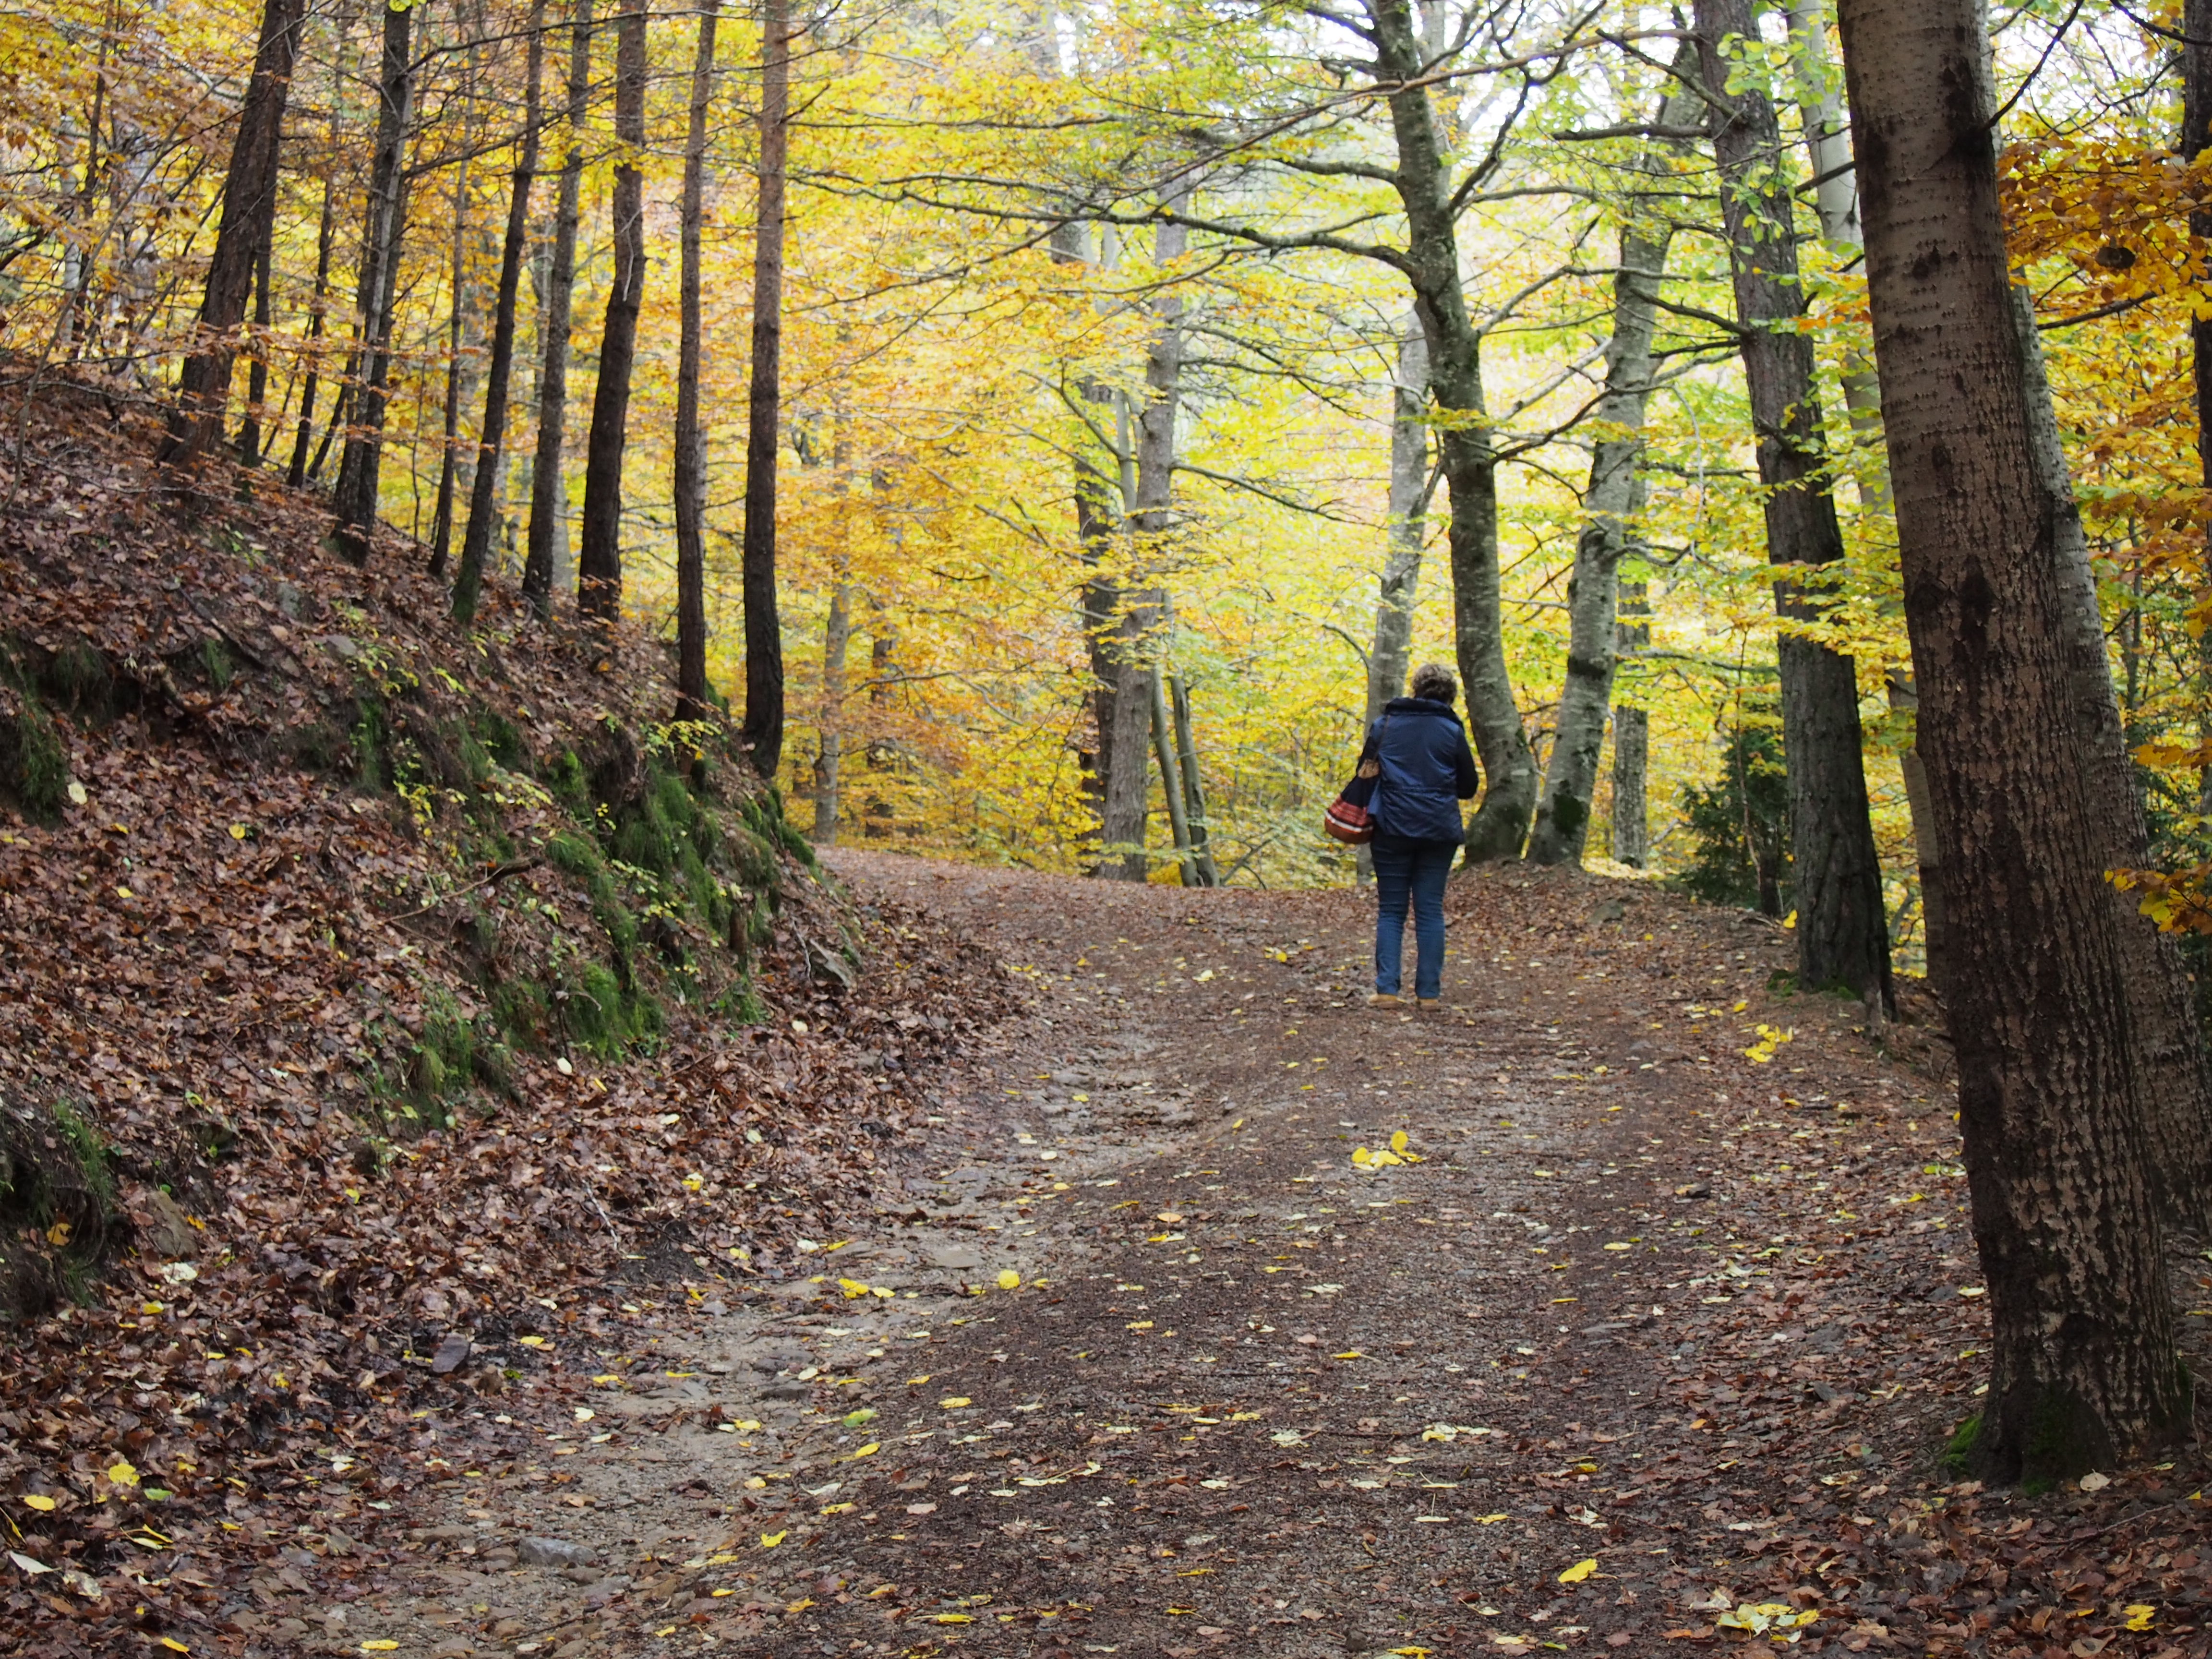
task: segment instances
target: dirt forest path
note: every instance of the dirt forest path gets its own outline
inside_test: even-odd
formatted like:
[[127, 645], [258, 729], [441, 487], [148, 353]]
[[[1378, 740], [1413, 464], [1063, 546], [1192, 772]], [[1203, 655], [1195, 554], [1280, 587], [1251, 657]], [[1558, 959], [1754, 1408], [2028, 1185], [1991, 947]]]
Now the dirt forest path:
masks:
[[1133, 888], [840, 851], [831, 860], [860, 898], [895, 894], [984, 938], [1034, 990], [1030, 1010], [945, 1089], [897, 1203], [728, 1291], [702, 1292], [645, 1353], [617, 1355], [541, 1460], [428, 1531], [404, 1651], [435, 1652], [1193, 1656], [1676, 1651], [1761, 1626], [1802, 1652], [2201, 1653], [2196, 1468], [2118, 1473], [2108, 1488], [2028, 1499], [1981, 1493], [1941, 1467], [1943, 1439], [1973, 1408], [1985, 1331], [1939, 1052], [1919, 1040], [1917, 1067], [1885, 1056], [1853, 1006], [1769, 991], [1790, 952], [1778, 929], [1633, 884], [1496, 873], [1455, 886], [1445, 1008], [1420, 1017], [1365, 1006], [1370, 915], [1360, 896]]

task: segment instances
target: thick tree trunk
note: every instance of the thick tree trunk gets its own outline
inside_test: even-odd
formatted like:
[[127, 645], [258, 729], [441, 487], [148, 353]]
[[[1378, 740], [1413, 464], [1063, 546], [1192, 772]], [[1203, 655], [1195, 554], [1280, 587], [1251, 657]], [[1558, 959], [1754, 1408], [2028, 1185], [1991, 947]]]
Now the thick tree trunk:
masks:
[[[2196, 1018], [2192, 989], [2175, 941], [2142, 913], [2136, 896], [2107, 882], [2100, 888], [2113, 912], [2124, 993], [2130, 1006], [2135, 1042], [2130, 1081], [2148, 1139], [2147, 1173], [2167, 1220], [2196, 1233], [2212, 1231], [2212, 1075]], [[2070, 481], [2029, 295], [2016, 286], [2011, 291], [2021, 346], [2031, 446], [2066, 600], [2072, 683], [2078, 731], [2073, 750], [2082, 768], [2093, 802], [2093, 826], [2103, 833], [2099, 870], [2140, 868], [2149, 862], [2148, 823], [2114, 690], [2090, 555]]]
[[628, 412], [639, 318], [647, 273], [641, 172], [636, 160], [644, 145], [647, 19], [640, 0], [629, 0], [632, 6], [617, 19], [616, 137], [627, 150], [615, 173], [612, 198], [614, 271], [606, 306], [586, 458], [578, 577], [578, 613], [592, 622], [611, 624], [619, 614], [623, 581], [621, 517]]
[[2161, 1231], [2143, 1165], [2144, 1134], [2130, 1075], [2135, 1041], [2114, 908], [2103, 882], [2104, 809], [2081, 763], [2075, 601], [2031, 429], [2030, 392], [2011, 295], [1995, 162], [1995, 100], [1979, 0], [1843, 0], [1840, 7], [1868, 252], [1867, 265], [1929, 781], [1953, 910], [1948, 979], [1973, 1220], [1993, 1324], [1991, 1378], [1974, 1455], [1995, 1479], [2053, 1480], [2107, 1466], [2188, 1429], [2189, 1391], [2163, 1276]]
[[681, 209], [680, 337], [674, 452], [674, 510], [678, 550], [678, 719], [702, 721], [711, 715], [707, 667], [707, 623], [704, 595], [706, 448], [699, 404], [702, 353], [702, 246], [708, 124], [713, 90], [714, 47], [720, 0], [699, 0], [699, 26], [692, 80]]
[[1412, 666], [1411, 655], [1425, 538], [1430, 465], [1427, 345], [1418, 316], [1408, 316], [1401, 331], [1393, 385], [1386, 555], [1377, 596], [1372, 646], [1368, 659], [1365, 720], [1370, 726], [1391, 699], [1403, 695]]
[[442, 412], [442, 441], [439, 483], [433, 514], [432, 553], [427, 572], [433, 580], [443, 580], [449, 562], [457, 477], [459, 466], [459, 422], [465, 392], [469, 301], [466, 261], [471, 222], [469, 198], [470, 167], [466, 155], [455, 169], [452, 234], [449, 252], [449, 306], [447, 372]]
[[544, 306], [539, 319], [544, 355], [538, 391], [538, 424], [532, 478], [531, 506], [522, 589], [525, 599], [543, 619], [550, 619], [559, 549], [565, 544], [568, 507], [563, 462], [576, 243], [580, 214], [583, 131], [588, 111], [592, 0], [576, 0], [572, 14], [570, 63], [567, 87], [566, 119], [568, 143], [561, 173], [552, 250]]
[[1887, 921], [1864, 775], [1856, 668], [1852, 659], [1793, 634], [1790, 624], [1817, 620], [1821, 609], [1799, 571], [1838, 563], [1844, 553], [1840, 527], [1827, 485], [1811, 338], [1796, 327], [1805, 306], [1798, 276], [1790, 179], [1779, 165], [1780, 137], [1771, 103], [1756, 82], [1729, 91], [1733, 64], [1723, 47], [1731, 39], [1756, 40], [1750, 0], [1698, 0], [1695, 10], [1702, 73], [1722, 182], [1723, 215], [1731, 248], [1737, 319], [1757, 444], [1770, 561], [1779, 568], [1775, 594], [1785, 629], [1778, 642], [1791, 816], [1800, 985], [1809, 991], [1843, 987], [1881, 1015], [1892, 1004]]
[[1473, 861], [1518, 857], [1523, 849], [1540, 781], [1505, 659], [1498, 541], [1497, 459], [1484, 398], [1480, 365], [1481, 337], [1467, 310], [1445, 160], [1423, 70], [1427, 61], [1409, 0], [1365, 0], [1381, 80], [1399, 88], [1389, 95], [1397, 162], [1394, 183], [1408, 222], [1407, 272], [1429, 349], [1431, 392], [1439, 413], [1438, 450], [1451, 511], [1449, 542], [1454, 589], [1455, 640], [1469, 729], [1483, 773], [1484, 795], [1468, 830], [1467, 858]]
[[760, 140], [744, 518], [741, 574], [747, 693], [741, 736], [759, 774], [772, 779], [780, 767], [786, 715], [777, 573], [778, 467], [781, 434], [781, 343], [789, 126], [789, 76], [793, 34], [787, 0], [763, 0]]
[[[185, 361], [160, 458], [164, 465], [186, 467], [216, 441], [223, 428], [240, 326], [251, 298], [255, 271], [272, 237], [283, 120], [304, 15], [304, 0], [266, 0], [255, 57], [226, 174], [222, 210], [192, 353]], [[90, 153], [97, 155], [97, 130], [89, 140]], [[88, 158], [88, 185], [94, 163]]]
[[402, 161], [413, 113], [412, 8], [386, 4], [379, 74], [379, 107], [357, 297], [361, 331], [356, 373], [349, 401], [350, 418], [335, 492], [339, 550], [356, 563], [367, 562], [379, 511], [382, 435], [389, 373], [389, 348], [404, 223], [408, 180]]
[[494, 530], [501, 518], [499, 496], [517, 330], [517, 314], [522, 266], [529, 236], [529, 203], [538, 161], [542, 109], [544, 0], [532, 0], [526, 52], [525, 118], [511, 179], [509, 213], [505, 228], [485, 398], [463, 548], [453, 593], [453, 616], [465, 624], [474, 620]]
[[522, 266], [529, 239], [530, 197], [538, 163], [541, 126], [545, 0], [532, 0], [526, 52], [525, 118], [511, 179], [509, 213], [505, 229], [485, 398], [463, 549], [453, 594], [453, 615], [465, 625], [475, 617], [495, 526], [501, 521], [499, 488], [501, 481]]
[[319, 344], [325, 334], [331, 265], [335, 238], [335, 188], [327, 176], [325, 179], [318, 234], [317, 264], [307, 339], [307, 367], [294, 446], [286, 478], [288, 486], [297, 490], [306, 486], [319, 380]]
[[[1615, 276], [1613, 334], [1607, 349], [1607, 381], [1594, 413], [1597, 428], [1569, 595], [1570, 640], [1553, 741], [1528, 856], [1535, 864], [1580, 866], [1585, 846], [1616, 666], [1619, 568], [1632, 544], [1633, 520], [1643, 507], [1643, 429], [1652, 380], [1659, 293], [1673, 233], [1667, 216], [1632, 200], [1621, 231], [1620, 269]], [[1677, 87], [1662, 99], [1656, 122], [1662, 131], [1686, 126], [1699, 107], [1686, 89]], [[1647, 152], [1637, 171], [1648, 179], [1661, 173], [1658, 155]], [[1677, 53], [1676, 74], [1687, 75], [1692, 68], [1687, 45]]]

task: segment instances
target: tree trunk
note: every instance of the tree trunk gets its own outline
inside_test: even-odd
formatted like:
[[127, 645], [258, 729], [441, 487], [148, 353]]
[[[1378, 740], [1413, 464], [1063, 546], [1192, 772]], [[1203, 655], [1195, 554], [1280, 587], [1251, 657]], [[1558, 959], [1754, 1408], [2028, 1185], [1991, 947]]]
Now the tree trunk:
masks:
[[524, 597], [543, 620], [551, 618], [557, 547], [564, 543], [568, 508], [563, 459], [576, 240], [580, 214], [583, 131], [588, 109], [592, 0], [574, 0], [566, 109], [568, 144], [562, 171], [546, 298], [540, 320], [544, 352], [538, 399], [538, 425], [532, 479], [531, 509], [522, 588]]
[[1397, 162], [1394, 183], [1408, 222], [1406, 271], [1428, 345], [1431, 390], [1439, 412], [1438, 450], [1451, 511], [1449, 542], [1453, 580], [1455, 651], [1465, 693], [1468, 722], [1483, 772], [1484, 795], [1468, 830], [1467, 857], [1471, 862], [1520, 856], [1535, 805], [1539, 774], [1520, 713], [1504, 653], [1498, 538], [1497, 459], [1480, 379], [1481, 335], [1467, 310], [1446, 164], [1424, 70], [1428, 59], [1416, 28], [1410, 0], [1366, 0], [1380, 79], [1398, 88], [1389, 95]]
[[1152, 744], [1162, 778], [1164, 799], [1170, 823], [1172, 842], [1177, 854], [1180, 884], [1191, 888], [1203, 884], [1199, 879], [1190, 836], [1188, 808], [1162, 672], [1156, 665], [1150, 675], [1150, 703]]
[[1218, 866], [1210, 848], [1206, 822], [1207, 810], [1195, 740], [1188, 686], [1180, 677], [1170, 677], [1168, 683], [1170, 708], [1174, 720], [1189, 836], [1198, 885], [1212, 888], [1222, 884]]
[[852, 591], [848, 561], [842, 557], [833, 583], [824, 632], [823, 702], [815, 773], [814, 841], [818, 847], [835, 845], [839, 816], [843, 730], [842, 710], [848, 690], [847, 659], [852, 630], [851, 617]]
[[792, 39], [788, 0], [763, 0], [760, 143], [744, 517], [741, 574], [746, 674], [746, 699], [741, 738], [762, 777], [773, 779], [780, 765], [785, 723], [785, 696], [777, 577], [777, 511], [781, 415], [781, 341], [789, 125], [789, 73]]
[[361, 331], [358, 368], [349, 400], [351, 418], [335, 490], [339, 550], [358, 565], [367, 563], [380, 507], [380, 473], [393, 310], [404, 231], [408, 181], [402, 160], [413, 112], [412, 8], [386, 4], [379, 81], [379, 108], [357, 298]]
[[[2181, 32], [2187, 38], [2178, 51], [2183, 81], [2183, 115], [2178, 149], [2183, 162], [2192, 162], [2212, 145], [2212, 0], [2184, 0]], [[2212, 318], [2191, 315], [2191, 338], [2200, 483], [2212, 490]], [[2197, 664], [2200, 743], [2212, 744], [2212, 631], [2199, 638]], [[2212, 241], [2212, 210], [2198, 210], [2189, 216], [2188, 228], [2193, 237]], [[2212, 816], [2212, 765], [2200, 769], [2198, 812]], [[2212, 545], [2208, 546], [2207, 563], [2212, 565]]]
[[505, 229], [485, 400], [462, 554], [453, 595], [453, 615], [464, 625], [474, 620], [494, 526], [500, 518], [498, 496], [517, 328], [517, 313], [522, 266], [529, 236], [529, 203], [539, 158], [545, 0], [532, 0], [526, 53], [525, 120], [512, 176], [509, 214]]
[[2011, 295], [1995, 162], [1995, 100], [1979, 0], [1843, 0], [1840, 7], [1868, 252], [1868, 274], [1928, 775], [1954, 920], [1948, 973], [1970, 1194], [1993, 1328], [1990, 1381], [1973, 1455], [1994, 1479], [2057, 1480], [2112, 1464], [2188, 1429], [2190, 1394], [2163, 1277], [2161, 1230], [2142, 1163], [2144, 1134], [2130, 1078], [2133, 1036], [2115, 911], [2101, 876], [2109, 834], [2081, 760], [2075, 602], [2031, 430], [2030, 392]]
[[710, 717], [704, 589], [704, 552], [707, 456], [699, 406], [702, 349], [702, 249], [708, 123], [712, 97], [719, 0], [699, 0], [698, 37], [692, 76], [681, 209], [680, 337], [674, 449], [673, 502], [678, 552], [678, 720], [704, 720]]
[[[1527, 857], [1541, 865], [1581, 865], [1595, 793], [1616, 664], [1619, 567], [1632, 544], [1633, 520], [1643, 507], [1643, 429], [1652, 380], [1657, 307], [1673, 229], [1664, 213], [1650, 214], [1632, 197], [1622, 228], [1606, 386], [1593, 413], [1598, 427], [1569, 593], [1570, 640], [1553, 747]], [[1687, 89], [1677, 84], [1662, 100], [1656, 120], [1662, 131], [1686, 126], [1699, 107]], [[1658, 155], [1646, 151], [1630, 191], [1664, 172]], [[1676, 56], [1675, 74], [1686, 77], [1692, 70], [1687, 42]]]
[[1386, 556], [1377, 599], [1372, 646], [1368, 660], [1365, 720], [1370, 726], [1390, 700], [1402, 695], [1412, 667], [1411, 654], [1425, 536], [1429, 482], [1428, 368], [1426, 343], [1417, 316], [1407, 317], [1401, 331], [1394, 380]]
[[[1945, 996], [1943, 965], [1948, 922], [1941, 856], [1935, 832], [1932, 800], [1925, 763], [1919, 751], [1917, 741], [1899, 751], [1900, 768], [1911, 821], [1919, 887], [1928, 983], [1939, 997]], [[1911, 719], [1917, 730], [1918, 697], [1910, 666], [1890, 671], [1887, 695], [1893, 714]]]
[[579, 566], [578, 610], [582, 617], [611, 625], [619, 615], [623, 581], [620, 526], [628, 412], [639, 317], [647, 272], [641, 173], [636, 160], [644, 145], [647, 62], [647, 15], [637, 0], [617, 19], [616, 136], [626, 152], [616, 170], [612, 196], [614, 274], [607, 301], [587, 450]]
[[307, 339], [307, 366], [295, 442], [285, 482], [293, 489], [303, 489], [307, 481], [307, 464], [313, 437], [314, 411], [319, 384], [319, 343], [325, 336], [328, 306], [329, 277], [335, 236], [335, 189], [331, 180], [325, 177], [318, 231], [317, 264]]
[[1840, 527], [1827, 486], [1811, 338], [1797, 328], [1805, 307], [1798, 276], [1790, 179], [1778, 165], [1780, 137], [1771, 103], [1756, 82], [1729, 92], [1732, 64], [1723, 47], [1730, 39], [1756, 40], [1750, 0], [1698, 0], [1695, 9], [1702, 71], [1720, 173], [1741, 340], [1757, 444], [1770, 562], [1781, 568], [1776, 585], [1785, 754], [1790, 798], [1800, 986], [1809, 991], [1843, 987], [1882, 1015], [1892, 1003], [1887, 921], [1864, 775], [1856, 668], [1852, 659], [1794, 634], [1791, 625], [1817, 620], [1822, 607], [1795, 571], [1838, 563], [1844, 554]]
[[[246, 475], [260, 466], [263, 449], [264, 406], [268, 390], [270, 332], [272, 324], [273, 222], [270, 234], [262, 240], [257, 258], [254, 306], [255, 342], [252, 349], [246, 409], [238, 442], [240, 465]], [[240, 483], [241, 499], [251, 498], [252, 488], [249, 477], [241, 477]]]
[[[252, 72], [243, 100], [225, 180], [223, 205], [192, 353], [186, 358], [160, 455], [164, 465], [187, 467], [218, 438], [223, 429], [239, 328], [245, 317], [257, 267], [272, 237], [283, 120], [305, 10], [304, 0], [265, 0]], [[93, 174], [99, 139], [96, 127], [88, 138], [88, 187]]]
[[[2106, 881], [2100, 888], [2113, 912], [2124, 993], [2130, 1007], [2135, 1044], [2130, 1079], [2148, 1139], [2146, 1172], [2166, 1219], [2192, 1232], [2212, 1232], [2212, 1073], [2195, 1014], [2193, 991], [2175, 940], [2144, 915], [2134, 895]], [[2148, 822], [2114, 690], [2092, 563], [2070, 481], [2029, 295], [2022, 287], [2011, 289], [2022, 356], [2030, 445], [2045, 505], [2065, 599], [2078, 738], [2071, 749], [2082, 768], [2094, 807], [2092, 823], [2105, 836], [2098, 855], [2100, 872], [2142, 867], [2150, 862]]]
[[[1648, 712], [1640, 707], [1616, 705], [1613, 710], [1613, 757], [1610, 835], [1610, 855], [1618, 862], [1640, 870], [1648, 865], [1650, 854], [1646, 787], [1648, 767]], [[1648, 643], [1648, 623], [1620, 623], [1619, 648], [1624, 653]]]
[[[443, 580], [449, 561], [459, 464], [460, 408], [465, 398], [465, 370], [469, 305], [466, 258], [471, 224], [469, 209], [470, 159], [465, 153], [455, 170], [449, 266], [449, 307], [447, 374], [442, 410], [442, 440], [439, 483], [433, 514], [432, 551], [427, 574], [434, 580]], [[467, 124], [464, 123], [464, 143], [470, 143]]]

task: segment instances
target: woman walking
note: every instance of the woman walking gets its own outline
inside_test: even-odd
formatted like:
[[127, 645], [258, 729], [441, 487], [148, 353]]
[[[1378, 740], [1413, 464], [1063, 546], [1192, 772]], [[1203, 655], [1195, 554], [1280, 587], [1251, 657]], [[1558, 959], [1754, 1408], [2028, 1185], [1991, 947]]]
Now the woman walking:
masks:
[[1368, 732], [1361, 759], [1361, 775], [1378, 775], [1373, 803], [1375, 833], [1370, 848], [1378, 902], [1373, 1006], [1395, 1006], [1401, 1003], [1403, 933], [1410, 903], [1416, 937], [1415, 995], [1420, 1007], [1433, 1007], [1440, 1000], [1445, 929], [1443, 901], [1446, 881], [1465, 835], [1458, 802], [1474, 797], [1479, 775], [1461, 721], [1452, 710], [1458, 686], [1451, 672], [1433, 663], [1414, 672], [1409, 696], [1392, 700]]

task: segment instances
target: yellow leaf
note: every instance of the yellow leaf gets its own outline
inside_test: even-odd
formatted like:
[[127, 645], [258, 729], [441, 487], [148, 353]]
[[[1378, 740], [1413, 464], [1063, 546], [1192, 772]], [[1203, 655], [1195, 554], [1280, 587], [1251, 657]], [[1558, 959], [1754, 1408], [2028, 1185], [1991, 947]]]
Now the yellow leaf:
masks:
[[1000, 1270], [997, 1277], [997, 1285], [1001, 1290], [1011, 1291], [1019, 1287], [1021, 1281], [1019, 1274], [1011, 1269]]
[[1401, 1130], [1394, 1132], [1390, 1139], [1390, 1147], [1393, 1152], [1402, 1154], [1407, 1150], [1409, 1138], [1406, 1131]]
[[1372, 1155], [1368, 1148], [1363, 1146], [1356, 1148], [1352, 1155], [1352, 1161], [1356, 1166], [1366, 1167], [1372, 1162]]
[[234, 823], [229, 828], [229, 832], [234, 840], [244, 841], [249, 833], [247, 826], [241, 823]]
[[1598, 1564], [1596, 1558], [1586, 1558], [1564, 1571], [1558, 1577], [1558, 1582], [1564, 1583], [1576, 1583], [1588, 1579], [1596, 1570]]
[[861, 1446], [850, 1454], [851, 1459], [855, 1460], [873, 1455], [880, 1450], [880, 1443], [869, 1443]]
[[955, 1409], [969, 1407], [972, 1402], [969, 1396], [949, 1396], [939, 1400], [940, 1407], [946, 1409]]
[[945, 1625], [963, 1624], [973, 1622], [972, 1616], [962, 1613], [945, 1613], [935, 1615], [934, 1622]]
[[1509, 1515], [1504, 1512], [1499, 1512], [1475, 1517], [1476, 1523], [1484, 1525], [1493, 1524], [1504, 1522], [1510, 1518]]
[[118, 1485], [135, 1487], [138, 1483], [138, 1471], [128, 1462], [119, 1461], [106, 1470], [107, 1479]]
[[56, 1508], [56, 1499], [42, 1494], [24, 1494], [21, 1501], [27, 1507], [41, 1512], [52, 1512]]
[[763, 1534], [760, 1535], [762, 1547], [771, 1549], [781, 1544], [787, 1535], [787, 1531], [780, 1531], [771, 1534]]
[[843, 1296], [848, 1299], [867, 1295], [870, 1288], [865, 1282], [841, 1277], [837, 1282]]
[[[159, 1638], [158, 1645], [170, 1650], [179, 1653], [189, 1653], [191, 1650], [188, 1645], [172, 1638], [165, 1636]], [[396, 1643], [390, 1645], [396, 1646]]]
[[866, 1599], [878, 1599], [896, 1594], [896, 1585], [886, 1583], [867, 1593]]
[[375, 1638], [362, 1642], [361, 1646], [362, 1651], [396, 1651], [399, 1644], [396, 1640], [389, 1638]]
[[49, 1245], [58, 1248], [66, 1246], [72, 1234], [72, 1225], [66, 1218], [56, 1222], [45, 1234]]
[[932, 1379], [926, 1374], [908, 1379], [907, 1386], [917, 1386], [925, 1384]]
[[2151, 1626], [2156, 1612], [2155, 1607], [2147, 1604], [2130, 1604], [2124, 1609], [2127, 1614], [2126, 1629], [2136, 1632], [2148, 1631]]
[[1346, 1360], [1362, 1358], [1366, 1357], [1356, 1349], [1344, 1352], [1332, 1356], [1334, 1359]]

